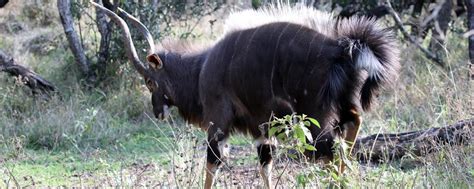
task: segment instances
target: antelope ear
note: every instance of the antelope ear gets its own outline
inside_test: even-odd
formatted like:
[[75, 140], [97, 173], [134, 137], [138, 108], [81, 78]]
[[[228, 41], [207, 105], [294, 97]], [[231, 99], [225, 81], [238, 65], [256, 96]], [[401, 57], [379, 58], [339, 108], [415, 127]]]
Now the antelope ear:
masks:
[[152, 54], [147, 56], [147, 60], [150, 66], [155, 69], [161, 69], [163, 67], [163, 63], [157, 54]]

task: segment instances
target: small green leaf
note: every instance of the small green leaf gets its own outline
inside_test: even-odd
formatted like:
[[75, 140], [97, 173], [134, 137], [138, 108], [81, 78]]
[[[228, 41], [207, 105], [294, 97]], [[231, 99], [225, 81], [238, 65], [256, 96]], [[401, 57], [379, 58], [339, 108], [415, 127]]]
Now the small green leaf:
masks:
[[290, 154], [287, 154], [290, 158], [295, 159], [298, 157], [294, 154], [288, 153]]
[[311, 151], [316, 151], [316, 148], [312, 145], [305, 145], [305, 149]]
[[306, 143], [306, 139], [304, 130], [302, 128], [304, 127], [299, 126], [295, 126], [294, 128], [296, 136], [297, 139], [301, 142]]
[[316, 119], [308, 117], [307, 119], [312, 123], [318, 127], [320, 128], [320, 124], [319, 123]]
[[279, 139], [285, 141], [287, 137], [286, 133], [284, 132], [283, 132], [277, 135], [278, 140]]
[[301, 154], [303, 154], [305, 150], [305, 148], [303, 146], [299, 145], [297, 145], [296, 150]]
[[271, 127], [268, 132], [268, 133], [270, 137], [276, 135], [274, 134], [278, 131], [278, 127]]
[[308, 181], [307, 180], [306, 176], [303, 174], [299, 174], [298, 176], [297, 174], [296, 180], [297, 178], [297, 183], [303, 187], [303, 189], [306, 185]]

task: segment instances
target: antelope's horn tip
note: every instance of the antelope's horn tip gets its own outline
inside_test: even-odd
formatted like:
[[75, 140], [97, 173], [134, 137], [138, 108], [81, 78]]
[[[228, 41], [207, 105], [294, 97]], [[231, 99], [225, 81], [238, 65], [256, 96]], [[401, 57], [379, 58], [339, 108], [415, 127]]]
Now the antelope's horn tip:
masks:
[[128, 14], [126, 11], [119, 7], [117, 9], [120, 13], [124, 14]]
[[92, 0], [89, 1], [89, 2], [96, 7], [99, 7], [100, 9], [101, 5], [97, 3]]

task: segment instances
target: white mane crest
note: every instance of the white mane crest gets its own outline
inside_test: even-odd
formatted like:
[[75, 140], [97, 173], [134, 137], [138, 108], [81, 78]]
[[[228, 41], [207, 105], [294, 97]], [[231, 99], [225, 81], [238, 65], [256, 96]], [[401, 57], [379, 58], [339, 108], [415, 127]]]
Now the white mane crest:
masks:
[[333, 31], [336, 21], [331, 13], [321, 12], [311, 7], [303, 6], [305, 5], [294, 6], [278, 3], [280, 4], [263, 7], [257, 10], [251, 9], [231, 13], [224, 23], [224, 35], [236, 31], [254, 28], [256, 27], [275, 22], [288, 22], [305, 26], [325, 35], [329, 37], [334, 37], [337, 32]]

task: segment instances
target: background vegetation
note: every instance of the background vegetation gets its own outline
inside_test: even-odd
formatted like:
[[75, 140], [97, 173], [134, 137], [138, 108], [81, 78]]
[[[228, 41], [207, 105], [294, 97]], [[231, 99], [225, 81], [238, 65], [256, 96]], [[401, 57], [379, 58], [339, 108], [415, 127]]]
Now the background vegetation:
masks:
[[[0, 10], [0, 47], [14, 57], [16, 61], [26, 65], [56, 85], [59, 92], [48, 100], [30, 95], [31, 91], [16, 79], [0, 73], [0, 187], [91, 186], [155, 186], [178, 187], [202, 186], [205, 160], [205, 140], [204, 133], [181, 120], [175, 112], [167, 121], [157, 121], [152, 115], [149, 94], [141, 79], [125, 60], [117, 32], [112, 31], [108, 58], [101, 62], [99, 57], [101, 36], [95, 21], [95, 10], [85, 1], [73, 1], [71, 5], [75, 25], [93, 73], [84, 74], [75, 62], [62, 28], [55, 0], [25, 1], [12, 1]], [[473, 117], [473, 84], [468, 70], [469, 61], [467, 40], [462, 36], [467, 27], [466, 14], [451, 19], [439, 57], [443, 61], [444, 67], [436, 65], [400, 34], [402, 57], [402, 69], [396, 85], [384, 92], [378, 99], [379, 103], [372, 112], [365, 113], [361, 135], [418, 130], [430, 127], [442, 126]], [[291, 161], [283, 155], [279, 156], [273, 179], [279, 185], [287, 187], [302, 186], [325, 187], [335, 183], [361, 188], [372, 187], [413, 188], [471, 188], [474, 183], [473, 145], [461, 147], [438, 146], [442, 151], [423, 157], [407, 156], [398, 161], [379, 164], [362, 164], [352, 161], [351, 170], [341, 177], [317, 165]], [[138, 1], [120, 1], [120, 6], [132, 13], [148, 20], [143, 20], [156, 38], [184, 38], [199, 42], [213, 40], [218, 37], [225, 17], [231, 7], [239, 6], [258, 7], [267, 1], [215, 2], [208, 4], [190, 4], [185, 1], [162, 1], [157, 9], [151, 9]], [[253, 143], [247, 136], [233, 136], [231, 140], [231, 157], [218, 179], [218, 186], [262, 186], [258, 171], [258, 161]], [[340, 11], [345, 7], [328, 1], [316, 5], [321, 9]], [[422, 35], [417, 35], [420, 43], [429, 47], [434, 30], [428, 30]], [[394, 5], [404, 20], [411, 19], [410, 10]], [[380, 19], [388, 26], [395, 26], [391, 17]], [[420, 12], [421, 15], [430, 15], [429, 8], [433, 3]]]

